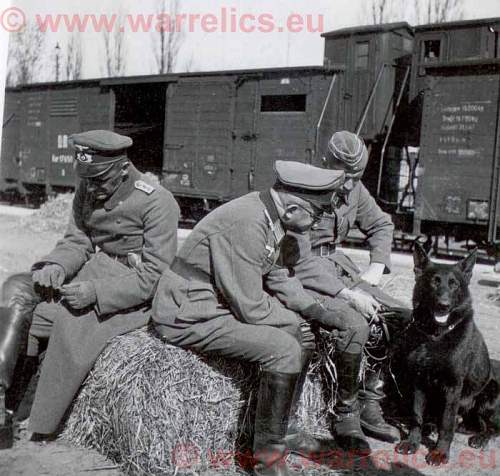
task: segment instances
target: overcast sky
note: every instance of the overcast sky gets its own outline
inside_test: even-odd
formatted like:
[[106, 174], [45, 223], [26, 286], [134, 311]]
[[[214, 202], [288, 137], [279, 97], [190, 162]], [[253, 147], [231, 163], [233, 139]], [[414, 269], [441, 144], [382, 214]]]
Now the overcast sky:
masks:
[[[279, 66], [320, 65], [323, 59], [323, 40], [317, 31], [296, 33], [286, 31], [269, 33], [253, 32], [204, 32], [198, 22], [193, 31], [185, 33], [179, 60], [179, 68], [183, 69], [189, 62], [194, 70], [212, 70]], [[285, 25], [289, 14], [302, 15], [304, 19], [310, 14], [315, 29], [320, 26], [319, 15], [323, 17], [323, 27], [325, 31], [367, 22], [368, 0], [180, 0], [182, 13], [203, 15], [212, 14], [220, 18], [222, 8], [238, 17], [245, 14], [260, 15], [272, 15], [278, 24]], [[145, 16], [156, 13], [158, 0], [88, 0], [84, 1], [66, 0], [50, 0], [43, 2], [39, 0], [0, 0], [0, 21], [6, 8], [16, 7], [22, 10], [27, 19], [33, 19], [35, 15], [88, 14], [117, 14], [121, 11], [134, 15], [141, 14]], [[127, 46], [127, 74], [150, 74], [155, 70], [151, 39], [152, 33], [132, 32], [127, 28], [126, 38]], [[83, 73], [86, 78], [103, 76], [102, 55], [103, 43], [101, 34], [90, 31], [81, 34], [84, 51]], [[500, 17], [500, 0], [464, 0], [464, 18]], [[67, 31], [62, 27], [58, 33], [47, 33], [46, 68], [41, 73], [41, 80], [54, 80], [54, 48], [57, 42], [64, 46], [68, 37]], [[6, 67], [7, 34], [0, 26], [0, 91], [2, 91]], [[391, 0], [395, 3], [405, 6], [402, 12], [408, 12], [409, 0]], [[3, 116], [3, 95], [0, 94], [0, 112]]]

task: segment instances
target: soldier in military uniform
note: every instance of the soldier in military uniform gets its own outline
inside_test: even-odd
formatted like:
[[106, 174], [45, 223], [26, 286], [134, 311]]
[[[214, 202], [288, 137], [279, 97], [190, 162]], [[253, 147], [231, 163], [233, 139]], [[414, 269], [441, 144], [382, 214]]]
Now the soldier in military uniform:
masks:
[[4, 312], [4, 326], [10, 331], [0, 334], [0, 349], [8, 349], [5, 353], [0, 352], [0, 383], [7, 387], [12, 383], [13, 368], [19, 354], [23, 354], [29, 327], [27, 356], [37, 356], [38, 343], [50, 337], [30, 418], [30, 428], [34, 433], [49, 434], [54, 432], [83, 380], [109, 339], [145, 325], [150, 319], [150, 304], [156, 284], [162, 273], [173, 261], [176, 251], [179, 208], [173, 196], [163, 187], [150, 184], [127, 159], [126, 151], [132, 144], [131, 138], [108, 131], [96, 130], [72, 135], [70, 139], [75, 149], [76, 173], [81, 180], [76, 190], [67, 231], [50, 254], [33, 265], [32, 272], [11, 277], [4, 287], [4, 299], [9, 305], [8, 312]]
[[[376, 287], [384, 273], [390, 272], [391, 263], [390, 258], [393, 230], [393, 225], [390, 216], [383, 212], [360, 180], [368, 162], [368, 152], [363, 142], [357, 135], [344, 131], [335, 133], [329, 142], [325, 165], [329, 169], [346, 171], [346, 181], [337, 196], [341, 198], [332, 213], [324, 215], [308, 234], [288, 234], [283, 244], [283, 260], [287, 266], [293, 268], [295, 275], [307, 289], [325, 306], [338, 312], [345, 329], [349, 329], [357, 336], [350, 348], [340, 347], [337, 359], [338, 384], [337, 407], [337, 418], [333, 430], [342, 446], [361, 448], [366, 447], [362, 430], [368, 435], [386, 441], [398, 441], [399, 430], [385, 422], [379, 402], [384, 396], [380, 367], [376, 370], [366, 369], [364, 381], [358, 390], [358, 377], [363, 347], [369, 335], [369, 323], [377, 318], [377, 313], [381, 308], [396, 310], [403, 317], [409, 315], [404, 305], [389, 296]], [[341, 243], [355, 225], [366, 235], [370, 251], [370, 265], [364, 273], [345, 255], [336, 249], [336, 244]], [[279, 286], [273, 286], [273, 291], [286, 304], [288, 298], [281, 293]], [[305, 357], [303, 374], [310, 362]]]
[[[330, 171], [294, 162], [276, 161], [277, 184], [269, 191], [251, 193], [223, 205], [212, 212], [196, 225], [178, 253], [171, 268], [160, 279], [153, 303], [153, 319], [157, 332], [170, 344], [260, 364], [261, 373], [255, 423], [254, 456], [257, 463], [254, 469], [256, 475], [285, 475], [293, 474], [285, 465], [286, 448], [285, 439], [290, 409], [296, 388], [297, 377], [302, 367], [303, 348], [314, 345], [313, 336], [307, 330], [299, 313], [313, 304], [315, 300], [304, 291], [299, 281], [291, 277], [286, 289], [301, 298], [295, 298], [297, 312], [288, 309], [265, 291], [266, 275], [276, 262], [285, 230], [306, 231], [319, 219], [324, 206], [329, 206], [333, 190], [339, 187], [343, 180], [343, 171]], [[326, 311], [315, 318], [326, 327], [332, 329], [336, 315]]]

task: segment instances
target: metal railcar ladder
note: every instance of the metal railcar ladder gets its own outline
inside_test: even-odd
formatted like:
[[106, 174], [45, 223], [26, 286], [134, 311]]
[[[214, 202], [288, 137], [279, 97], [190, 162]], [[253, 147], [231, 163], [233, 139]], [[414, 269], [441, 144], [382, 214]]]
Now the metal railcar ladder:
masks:
[[[410, 74], [411, 67], [407, 66], [403, 80], [394, 109], [384, 141], [381, 153], [379, 168], [379, 172], [377, 184], [377, 198], [380, 199], [380, 193], [381, 189], [382, 177], [385, 154], [387, 147], [394, 125], [395, 121], [406, 87]], [[410, 180], [412, 182], [413, 178], [410, 173]], [[396, 203], [389, 203], [392, 205], [397, 205], [397, 201]]]

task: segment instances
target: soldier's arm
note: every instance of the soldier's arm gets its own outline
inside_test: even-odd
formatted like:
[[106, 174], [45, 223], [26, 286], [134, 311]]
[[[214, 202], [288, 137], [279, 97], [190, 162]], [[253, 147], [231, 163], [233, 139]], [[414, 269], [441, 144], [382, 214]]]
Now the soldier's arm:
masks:
[[179, 208], [174, 198], [169, 192], [163, 193], [156, 192], [157, 196], [147, 204], [143, 214], [144, 234], [144, 241], [142, 251], [142, 262], [135, 267], [131, 268], [129, 273], [117, 277], [92, 280], [95, 286], [97, 297], [96, 309], [100, 315], [114, 313], [143, 304], [153, 297], [155, 287], [162, 273], [173, 261], [177, 248], [177, 227], [180, 213]]
[[360, 192], [357, 211], [356, 222], [360, 230], [366, 235], [370, 250], [370, 262], [382, 264], [385, 266], [385, 272], [390, 272], [391, 264], [391, 250], [394, 228], [391, 218], [388, 214], [382, 211], [363, 184], [361, 182], [360, 187]]
[[[280, 265], [293, 270], [294, 278], [300, 281], [302, 287], [306, 290], [312, 290], [328, 296], [335, 297], [346, 287], [338, 277], [335, 268], [331, 262], [315, 255], [311, 251], [311, 244], [308, 234], [301, 234], [288, 232], [283, 241], [281, 246], [280, 261]], [[276, 285], [283, 286], [283, 283], [278, 280], [276, 276], [271, 275], [270, 287], [280, 298], [286, 305], [285, 299], [286, 295], [276, 288]], [[294, 287], [294, 283], [284, 283]]]
[[265, 277], [265, 284], [271, 295], [275, 296], [289, 309], [300, 313], [311, 305], [315, 303], [314, 298], [306, 291], [298, 278], [292, 275], [290, 270], [276, 265]]
[[223, 295], [233, 313], [240, 321], [252, 324], [256, 324], [270, 317], [280, 310], [263, 288], [263, 268], [266, 257], [266, 231], [257, 227], [253, 223], [245, 224], [238, 222], [222, 232], [210, 236], [210, 248], [212, 255], [215, 284]]
[[83, 185], [76, 190], [68, 225], [64, 237], [58, 241], [55, 247], [49, 254], [33, 265], [32, 270], [41, 269], [45, 264], [54, 263], [62, 266], [65, 272], [66, 279], [70, 279], [75, 276], [82, 267], [88, 260], [94, 251], [94, 247], [82, 224], [81, 214], [85, 197], [85, 191]]

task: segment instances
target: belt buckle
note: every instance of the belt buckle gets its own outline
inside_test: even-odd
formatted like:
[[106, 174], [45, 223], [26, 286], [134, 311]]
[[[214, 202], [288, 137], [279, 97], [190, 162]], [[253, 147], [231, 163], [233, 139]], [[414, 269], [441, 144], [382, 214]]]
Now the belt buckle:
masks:
[[[322, 244], [320, 246], [320, 257], [328, 257], [329, 255], [329, 249], [328, 245]], [[326, 250], [325, 252], [323, 251]]]

